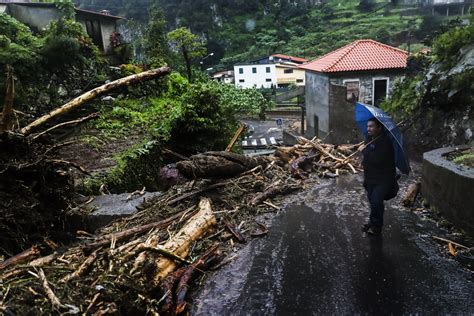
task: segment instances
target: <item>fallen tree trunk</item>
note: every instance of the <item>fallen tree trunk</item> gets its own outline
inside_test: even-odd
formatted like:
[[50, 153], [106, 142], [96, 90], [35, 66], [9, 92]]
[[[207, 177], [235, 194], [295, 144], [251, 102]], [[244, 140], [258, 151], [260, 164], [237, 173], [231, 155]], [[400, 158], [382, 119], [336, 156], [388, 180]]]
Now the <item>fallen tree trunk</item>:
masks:
[[170, 73], [172, 68], [166, 67], [162, 67], [160, 68], [154, 69], [137, 74], [132, 75], [119, 79], [98, 87], [83, 94], [77, 97], [60, 107], [39, 118], [20, 130], [20, 132], [26, 135], [30, 134], [33, 130], [42, 125], [57, 117], [65, 114], [77, 108], [104, 93], [114, 89], [153, 79]]
[[418, 181], [417, 183], [414, 183], [409, 186], [404, 197], [402, 201], [402, 204], [406, 207], [412, 206], [414, 202], [419, 191], [421, 187], [421, 185]]
[[[216, 219], [213, 213], [209, 199], [203, 197], [199, 204], [200, 211], [190, 219], [179, 231], [176, 235], [163, 245], [163, 248], [181, 258], [185, 258], [188, 254], [191, 244], [206, 234], [211, 227], [216, 224]], [[158, 286], [163, 279], [176, 268], [176, 263], [168, 258], [160, 257], [155, 260], [156, 269], [157, 268], [153, 278], [155, 286]]]
[[267, 157], [249, 157], [231, 152], [221, 151], [212, 151], [192, 156], [186, 161], [181, 161], [176, 164], [177, 168], [181, 174], [188, 178], [221, 178], [232, 177], [260, 165], [264, 167], [272, 161]]

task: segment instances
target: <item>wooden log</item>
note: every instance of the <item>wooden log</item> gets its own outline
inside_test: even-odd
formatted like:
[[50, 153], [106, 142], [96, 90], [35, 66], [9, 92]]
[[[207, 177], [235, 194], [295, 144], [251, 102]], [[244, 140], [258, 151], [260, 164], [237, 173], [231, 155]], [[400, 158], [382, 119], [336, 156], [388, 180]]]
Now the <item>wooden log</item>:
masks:
[[209, 269], [210, 266], [216, 263], [216, 261], [220, 259], [220, 256], [216, 255], [218, 249], [218, 245], [214, 245], [208, 250], [194, 263], [186, 268], [184, 272], [179, 281], [176, 292], [176, 314], [181, 314], [186, 309], [187, 303], [185, 300], [189, 287], [189, 283], [200, 273], [205, 270]]
[[62, 282], [67, 282], [85, 275], [86, 274], [91, 270], [92, 266], [96, 260], [98, 255], [98, 251], [101, 249], [97, 249], [81, 264], [77, 270], [70, 274], [66, 275], [67, 276], [62, 279]]
[[13, 126], [13, 117], [14, 113], [13, 109], [14, 93], [15, 95], [14, 82], [15, 82], [13, 72], [13, 67], [7, 65], [6, 91], [2, 113], [0, 123], [0, 133], [12, 130]]
[[421, 183], [417, 182], [417, 183], [410, 184], [410, 185], [408, 188], [402, 201], [402, 204], [406, 207], [412, 206], [414, 202], [419, 191], [421, 187]]
[[64, 308], [65, 307], [59, 300], [49, 285], [48, 280], [47, 280], [43, 270], [40, 268], [38, 272], [38, 278], [41, 280], [43, 288], [54, 309], [59, 310]]
[[290, 164], [290, 172], [292, 176], [299, 179], [303, 179], [307, 178], [309, 170], [307, 169], [310, 168], [312, 163], [315, 158], [319, 156], [314, 150], [310, 150], [307, 154], [298, 158], [293, 160]]
[[342, 159], [337, 157], [332, 154], [321, 144], [317, 142], [309, 140], [303, 137], [299, 137], [298, 140], [300, 142], [304, 144], [309, 144], [311, 145], [322, 154], [326, 156], [328, 156], [334, 160], [342, 162], [344, 160]]
[[132, 228], [121, 232], [109, 234], [103, 236], [99, 239], [93, 242], [85, 244], [81, 248], [84, 250], [88, 251], [110, 244], [113, 235], [116, 241], [123, 240], [131, 237], [135, 235], [142, 234], [151, 230], [157, 228], [165, 227], [169, 225], [174, 221], [180, 218], [185, 214], [185, 219], [186, 218], [194, 213], [184, 214], [187, 212], [186, 210], [178, 213], [164, 220]]
[[470, 250], [471, 249], [473, 249], [474, 247], [468, 247], [459, 243], [453, 241], [448, 239], [435, 236], [432, 236], [432, 238], [448, 243], [450, 243], [459, 247]]
[[36, 246], [34, 246], [12, 257], [1, 262], [0, 263], [0, 270], [2, 270], [6, 268], [11, 266], [29, 261], [37, 257], [39, 257], [40, 253], [40, 249]]
[[274, 156], [276, 157], [285, 164], [289, 163], [295, 149], [292, 147], [277, 147], [275, 151]]
[[201, 189], [186, 193], [172, 200], [167, 202], [167, 206], [171, 206], [181, 201], [189, 198], [202, 193], [218, 188], [223, 187], [229, 184], [229, 182], [220, 182], [208, 186], [202, 189]]
[[[199, 204], [199, 212], [194, 215], [169, 241], [164, 244], [162, 248], [182, 258], [187, 258], [191, 244], [206, 234], [212, 226], [216, 224], [216, 219], [212, 210], [210, 200], [206, 198], [202, 198]], [[159, 286], [160, 282], [170, 273], [176, 269], [176, 263], [168, 258], [162, 257], [158, 257], [155, 261], [156, 271], [153, 277], [154, 285]]]
[[162, 293], [163, 297], [163, 304], [161, 308], [161, 313], [164, 315], [175, 315], [176, 305], [174, 294], [174, 290], [176, 285], [187, 270], [187, 267], [183, 267], [171, 273], [165, 278], [161, 284], [160, 289]]
[[30, 262], [29, 263], [28, 265], [34, 267], [38, 267], [50, 264], [52, 262], [60, 256], [60, 253], [56, 252], [55, 252], [51, 254], [43, 257], [41, 257]]
[[186, 161], [180, 161], [175, 165], [181, 174], [188, 178], [227, 178], [236, 176], [241, 173], [254, 168], [260, 164], [264, 169], [271, 161], [271, 159], [267, 157], [250, 157], [243, 155], [230, 152], [220, 151], [212, 151], [192, 156]]
[[231, 151], [232, 147], [233, 147], [240, 136], [245, 129], [245, 125], [241, 123], [239, 127], [228, 145], [225, 150], [226, 151], [228, 152]]
[[153, 79], [170, 73], [172, 68], [166, 67], [161, 67], [125, 77], [111, 82], [93, 89], [77, 97], [60, 107], [37, 119], [19, 131], [25, 135], [30, 134], [33, 130], [55, 118], [63, 115], [79, 107], [92, 100], [98, 96], [111, 90], [118, 88]]

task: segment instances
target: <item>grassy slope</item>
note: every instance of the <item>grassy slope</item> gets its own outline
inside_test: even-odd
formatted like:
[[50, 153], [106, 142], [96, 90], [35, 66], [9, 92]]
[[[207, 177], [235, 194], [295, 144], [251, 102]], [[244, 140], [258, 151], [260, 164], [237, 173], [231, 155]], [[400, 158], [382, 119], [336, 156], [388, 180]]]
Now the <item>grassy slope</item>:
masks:
[[[357, 8], [359, 0], [331, 0], [327, 2], [329, 9], [318, 7], [313, 7], [306, 16], [300, 16], [289, 19], [282, 27], [290, 34], [289, 39], [284, 43], [275, 47], [275, 51], [308, 58], [314, 58], [357, 39], [368, 38], [377, 40], [392, 45], [405, 47], [407, 26], [411, 25], [412, 30], [417, 30], [422, 20], [418, 13], [408, 16], [404, 14], [415, 12], [413, 7], [396, 7], [388, 6], [372, 13], [368, 12], [362, 12]], [[257, 21], [257, 28], [251, 32], [246, 32], [245, 28], [241, 27], [244, 22], [253, 18], [249, 15], [236, 17], [226, 22], [221, 30], [223, 38], [233, 38], [235, 42], [248, 42], [250, 38], [258, 38], [260, 34], [267, 32], [278, 27], [270, 18], [274, 17], [265, 17]], [[232, 48], [240, 46], [240, 49], [231, 49], [226, 51], [226, 57], [244, 53], [242, 58], [249, 58], [248, 54], [265, 54], [256, 47], [243, 47], [239, 45], [231, 45]], [[377, 1], [376, 7], [382, 7], [387, 1]], [[301, 26], [304, 31], [301, 35]]]

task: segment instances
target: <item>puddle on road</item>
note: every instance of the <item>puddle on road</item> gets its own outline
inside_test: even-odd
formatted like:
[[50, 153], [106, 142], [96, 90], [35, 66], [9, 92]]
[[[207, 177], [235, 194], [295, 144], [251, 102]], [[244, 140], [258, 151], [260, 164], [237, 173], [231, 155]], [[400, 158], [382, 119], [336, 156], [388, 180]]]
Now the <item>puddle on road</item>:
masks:
[[274, 219], [268, 237], [254, 240], [238, 253], [238, 257], [230, 264], [208, 278], [194, 301], [193, 315], [261, 315], [265, 314], [292, 315], [351, 313], [474, 313], [472, 273], [460, 268], [458, 263], [441, 255], [436, 245], [416, 235], [437, 229], [431, 222], [421, 223], [416, 215], [393, 206], [386, 212], [386, 226], [382, 238], [367, 237], [360, 230], [360, 225], [366, 221], [367, 204], [360, 176], [348, 176], [332, 180], [325, 180], [313, 188], [290, 198], [285, 211]]

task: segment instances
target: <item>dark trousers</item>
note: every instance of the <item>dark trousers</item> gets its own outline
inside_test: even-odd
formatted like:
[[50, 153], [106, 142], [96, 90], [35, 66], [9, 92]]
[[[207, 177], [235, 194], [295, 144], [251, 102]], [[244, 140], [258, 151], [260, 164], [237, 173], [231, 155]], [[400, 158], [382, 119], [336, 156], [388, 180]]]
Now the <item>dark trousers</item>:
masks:
[[386, 183], [374, 184], [364, 183], [364, 186], [367, 192], [368, 199], [370, 204], [370, 208], [369, 225], [380, 228], [383, 226], [384, 206], [384, 200], [387, 200], [389, 197], [392, 198], [393, 191], [394, 189], [394, 185], [392, 181]]

